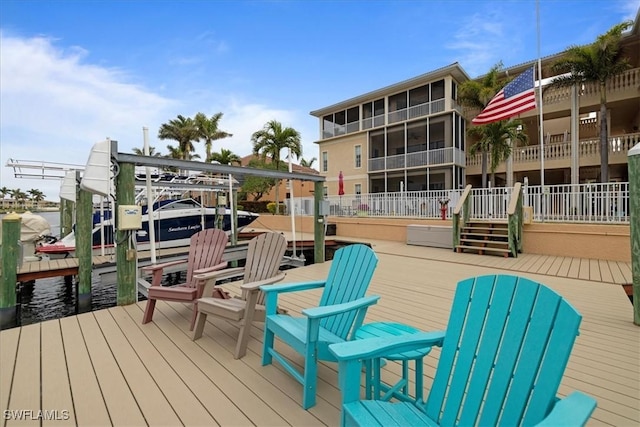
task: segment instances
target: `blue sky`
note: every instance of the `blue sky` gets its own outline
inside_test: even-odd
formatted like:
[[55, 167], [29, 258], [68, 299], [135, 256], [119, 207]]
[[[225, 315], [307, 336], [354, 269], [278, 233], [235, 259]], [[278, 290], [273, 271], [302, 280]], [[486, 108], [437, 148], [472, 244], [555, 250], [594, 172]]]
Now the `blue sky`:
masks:
[[[49, 200], [58, 200], [59, 181], [13, 178], [13, 170], [5, 166], [8, 158], [85, 165], [91, 145], [108, 137], [118, 141], [121, 153], [143, 145], [142, 126], [149, 127], [150, 144], [163, 154], [170, 142], [156, 139], [160, 125], [180, 115], [224, 113], [219, 127], [235, 136], [214, 143], [214, 152], [224, 147], [243, 157], [251, 152], [250, 136], [272, 118], [298, 130], [302, 136], [304, 159], [318, 158], [318, 121], [308, 112], [430, 71], [458, 61], [471, 77], [479, 76], [499, 61], [508, 67], [537, 58], [536, 7], [535, 0], [365, 1], [204, 1], [122, 1], [0, 0], [0, 186], [26, 191], [33, 188], [41, 189]], [[617, 23], [636, 17], [640, 0], [540, 0], [541, 56], [556, 54], [571, 45], [588, 43]], [[197, 152], [204, 158], [204, 146], [197, 143]]]

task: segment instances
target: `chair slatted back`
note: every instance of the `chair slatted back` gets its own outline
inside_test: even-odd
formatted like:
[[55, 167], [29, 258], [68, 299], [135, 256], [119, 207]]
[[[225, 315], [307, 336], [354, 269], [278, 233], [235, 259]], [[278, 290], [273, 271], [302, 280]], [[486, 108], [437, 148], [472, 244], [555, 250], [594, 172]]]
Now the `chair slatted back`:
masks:
[[427, 415], [442, 425], [530, 425], [541, 421], [551, 408], [578, 332], [581, 316], [568, 302], [549, 288], [525, 278], [506, 275], [492, 275], [467, 279], [458, 284], [436, 374], [425, 408]]
[[190, 287], [195, 287], [197, 282], [193, 280], [193, 272], [196, 270], [213, 266], [222, 262], [222, 257], [228, 242], [228, 236], [223, 230], [210, 228], [203, 230], [191, 236], [190, 241], [190, 245], [188, 257], [186, 284]]
[[[273, 232], [266, 232], [255, 237], [249, 242], [245, 268], [245, 272], [243, 280], [244, 283], [256, 282], [270, 278], [278, 274], [283, 257], [287, 247], [287, 240], [282, 234]], [[257, 303], [264, 306], [265, 295], [261, 290], [258, 296]]]
[[[335, 253], [320, 301], [319, 306], [324, 306], [350, 302], [364, 296], [367, 290], [378, 262], [378, 258], [370, 247], [362, 244], [354, 244], [339, 249]], [[353, 327], [356, 314], [354, 311], [321, 319], [320, 326], [346, 340]]]

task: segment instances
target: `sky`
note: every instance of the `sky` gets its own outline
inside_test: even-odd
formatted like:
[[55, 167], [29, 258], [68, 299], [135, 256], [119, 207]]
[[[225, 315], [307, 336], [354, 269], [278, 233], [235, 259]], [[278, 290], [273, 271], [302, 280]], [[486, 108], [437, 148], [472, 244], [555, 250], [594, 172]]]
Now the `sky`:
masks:
[[[252, 153], [251, 135], [273, 119], [300, 132], [304, 159], [318, 158], [319, 123], [310, 112], [457, 62], [473, 78], [484, 74], [500, 60], [506, 68], [563, 51], [571, 45], [587, 44], [616, 24], [636, 18], [640, 0], [539, 0], [539, 53], [536, 1], [430, 0], [275, 0], [271, 1], [139, 0], [0, 0], [0, 186], [24, 191], [39, 189], [47, 200], [59, 201], [59, 180], [14, 178], [14, 169], [6, 166], [9, 159], [85, 166], [92, 145], [107, 138], [118, 141], [119, 153], [143, 147], [143, 127], [148, 127], [150, 145], [164, 155], [175, 142], [156, 138], [161, 125], [181, 115], [224, 113], [218, 127], [234, 136], [213, 142], [213, 152], [225, 147], [241, 157]], [[196, 143], [196, 152], [204, 159], [204, 144]]]

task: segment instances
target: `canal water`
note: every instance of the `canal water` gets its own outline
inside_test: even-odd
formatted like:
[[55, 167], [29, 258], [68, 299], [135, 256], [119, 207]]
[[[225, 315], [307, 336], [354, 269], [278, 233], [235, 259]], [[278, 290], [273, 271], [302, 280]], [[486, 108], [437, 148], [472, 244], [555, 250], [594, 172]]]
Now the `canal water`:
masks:
[[[18, 312], [19, 321], [22, 326], [30, 324], [77, 314], [76, 303], [76, 289], [75, 282], [72, 286], [66, 285], [63, 277], [36, 280], [33, 285], [19, 285], [18, 301], [19, 305]], [[97, 275], [92, 282], [92, 304], [91, 311], [116, 306], [117, 296], [117, 289], [115, 281], [111, 283], [102, 283]], [[59, 236], [60, 212], [40, 212], [36, 214], [45, 218], [51, 226], [51, 235]]]

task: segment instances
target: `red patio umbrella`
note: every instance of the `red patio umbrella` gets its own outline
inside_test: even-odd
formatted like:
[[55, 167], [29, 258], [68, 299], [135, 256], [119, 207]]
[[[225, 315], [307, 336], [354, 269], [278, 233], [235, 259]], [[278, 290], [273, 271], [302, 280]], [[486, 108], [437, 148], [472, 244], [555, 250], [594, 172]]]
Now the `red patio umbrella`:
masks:
[[338, 195], [340, 196], [344, 195], [344, 179], [342, 171], [340, 171], [338, 179]]

